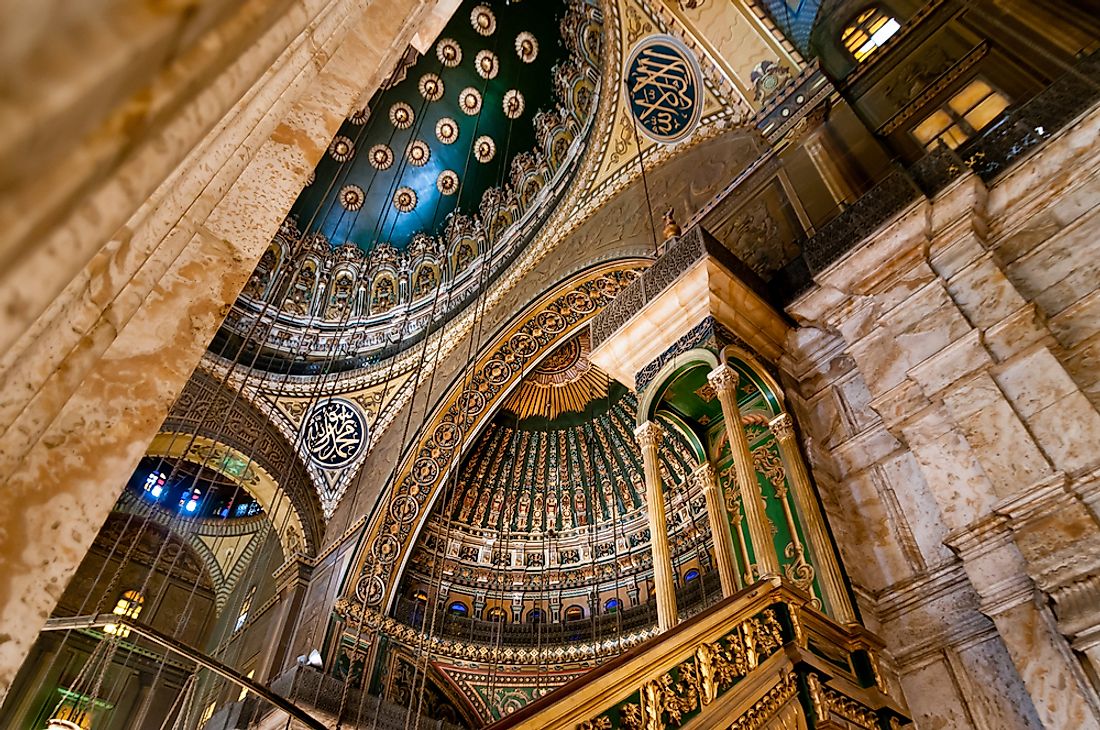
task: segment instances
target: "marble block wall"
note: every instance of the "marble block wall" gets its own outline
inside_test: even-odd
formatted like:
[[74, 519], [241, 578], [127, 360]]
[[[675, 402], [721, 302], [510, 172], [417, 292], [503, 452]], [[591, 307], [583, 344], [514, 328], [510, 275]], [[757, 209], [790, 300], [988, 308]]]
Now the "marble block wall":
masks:
[[3, 51], [5, 77], [18, 70], [43, 83], [6, 83], [20, 93], [0, 101], [1, 159], [25, 136], [25, 155], [37, 145], [36, 132], [51, 132], [68, 157], [54, 166], [4, 165], [2, 213], [13, 222], [0, 235], [0, 483], [4, 483], [5, 509], [0, 512], [0, 690], [3, 696], [40, 628], [227, 311], [343, 119], [377, 88], [410, 43], [426, 49], [449, 17], [458, 0], [256, 0], [235, 4], [209, 2], [143, 3], [122, 0], [60, 5], [49, 33], [21, 0], [0, 2], [0, 28], [27, 17], [26, 37]]
[[791, 333], [786, 365], [789, 392], [840, 549], [870, 627], [885, 638], [918, 728], [1100, 728], [1096, 679], [1100, 665], [1100, 159], [1100, 111], [1093, 110], [991, 184], [967, 175], [930, 201], [921, 200], [865, 240], [815, 280], [817, 285], [787, 309], [800, 326]]

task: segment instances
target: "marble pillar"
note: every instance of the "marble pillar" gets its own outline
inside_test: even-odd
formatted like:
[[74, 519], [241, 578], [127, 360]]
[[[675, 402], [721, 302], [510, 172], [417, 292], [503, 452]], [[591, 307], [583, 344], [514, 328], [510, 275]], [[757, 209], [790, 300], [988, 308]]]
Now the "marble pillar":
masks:
[[750, 448], [742, 423], [740, 410], [737, 402], [736, 391], [739, 375], [725, 364], [708, 373], [708, 380], [714, 388], [720, 401], [733, 460], [736, 478], [755, 562], [750, 571], [756, 579], [771, 575], [779, 575], [779, 564], [753, 462]]
[[676, 625], [678, 619], [672, 568], [663, 490], [658, 457], [658, 446], [663, 435], [662, 427], [649, 420], [634, 431], [642, 453], [647, 498], [646, 503], [651, 539], [651, 547], [653, 556], [654, 586], [656, 597], [659, 630], [663, 632]]

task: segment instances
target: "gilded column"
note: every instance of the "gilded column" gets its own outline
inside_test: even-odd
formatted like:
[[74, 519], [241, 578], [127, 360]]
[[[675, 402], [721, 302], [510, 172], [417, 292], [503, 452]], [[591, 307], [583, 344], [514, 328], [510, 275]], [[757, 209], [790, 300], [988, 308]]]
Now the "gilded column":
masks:
[[649, 521], [659, 630], [663, 632], [674, 626], [678, 621], [665, 509], [658, 457], [658, 445], [663, 432], [660, 426], [649, 420], [634, 431], [642, 453], [647, 499], [647, 510]]
[[769, 427], [778, 442], [780, 454], [790, 486], [794, 493], [795, 508], [810, 548], [813, 563], [817, 570], [818, 584], [828, 609], [834, 619], [841, 623], [848, 623], [856, 620], [843, 580], [840, 566], [827, 531], [825, 523], [795, 436], [791, 417], [786, 413], [782, 413], [770, 421]]
[[723, 364], [708, 374], [708, 380], [714, 388], [720, 400], [731, 450], [737, 482], [755, 561], [755, 573], [757, 578], [779, 574], [779, 565], [761, 491], [758, 483], [748, 442], [741, 420], [741, 416], [736, 396], [736, 389], [739, 377], [736, 371]]
[[705, 496], [715, 555], [723, 596], [727, 597], [738, 591], [737, 569], [733, 551], [733, 545], [725, 503], [719, 488], [713, 466], [707, 462], [700, 465], [693, 474]]

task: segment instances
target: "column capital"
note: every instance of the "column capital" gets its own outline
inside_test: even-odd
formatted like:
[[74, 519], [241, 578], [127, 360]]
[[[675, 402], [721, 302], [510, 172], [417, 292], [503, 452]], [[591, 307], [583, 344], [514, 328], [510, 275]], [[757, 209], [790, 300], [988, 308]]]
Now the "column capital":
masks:
[[770, 430], [778, 440], [786, 440], [794, 437], [793, 421], [788, 413], [783, 412], [771, 420], [768, 425]]
[[718, 391], [735, 389], [738, 384], [740, 377], [736, 371], [725, 365], [720, 365], [708, 373], [707, 378], [713, 387]]
[[693, 470], [692, 477], [704, 490], [716, 487], [716, 473], [712, 464], [708, 461], [700, 464]]
[[663, 435], [664, 431], [660, 425], [653, 421], [647, 421], [635, 429], [634, 434], [640, 446], [645, 447], [656, 447]]

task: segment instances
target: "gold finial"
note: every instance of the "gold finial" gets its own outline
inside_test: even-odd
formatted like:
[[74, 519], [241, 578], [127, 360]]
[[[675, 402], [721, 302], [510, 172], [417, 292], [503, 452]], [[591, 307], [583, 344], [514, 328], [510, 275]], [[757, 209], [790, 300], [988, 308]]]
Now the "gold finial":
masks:
[[663, 231], [666, 241], [674, 237], [678, 237], [682, 234], [682, 230], [675, 219], [673, 208], [669, 207], [664, 213], [663, 218], [664, 226]]

